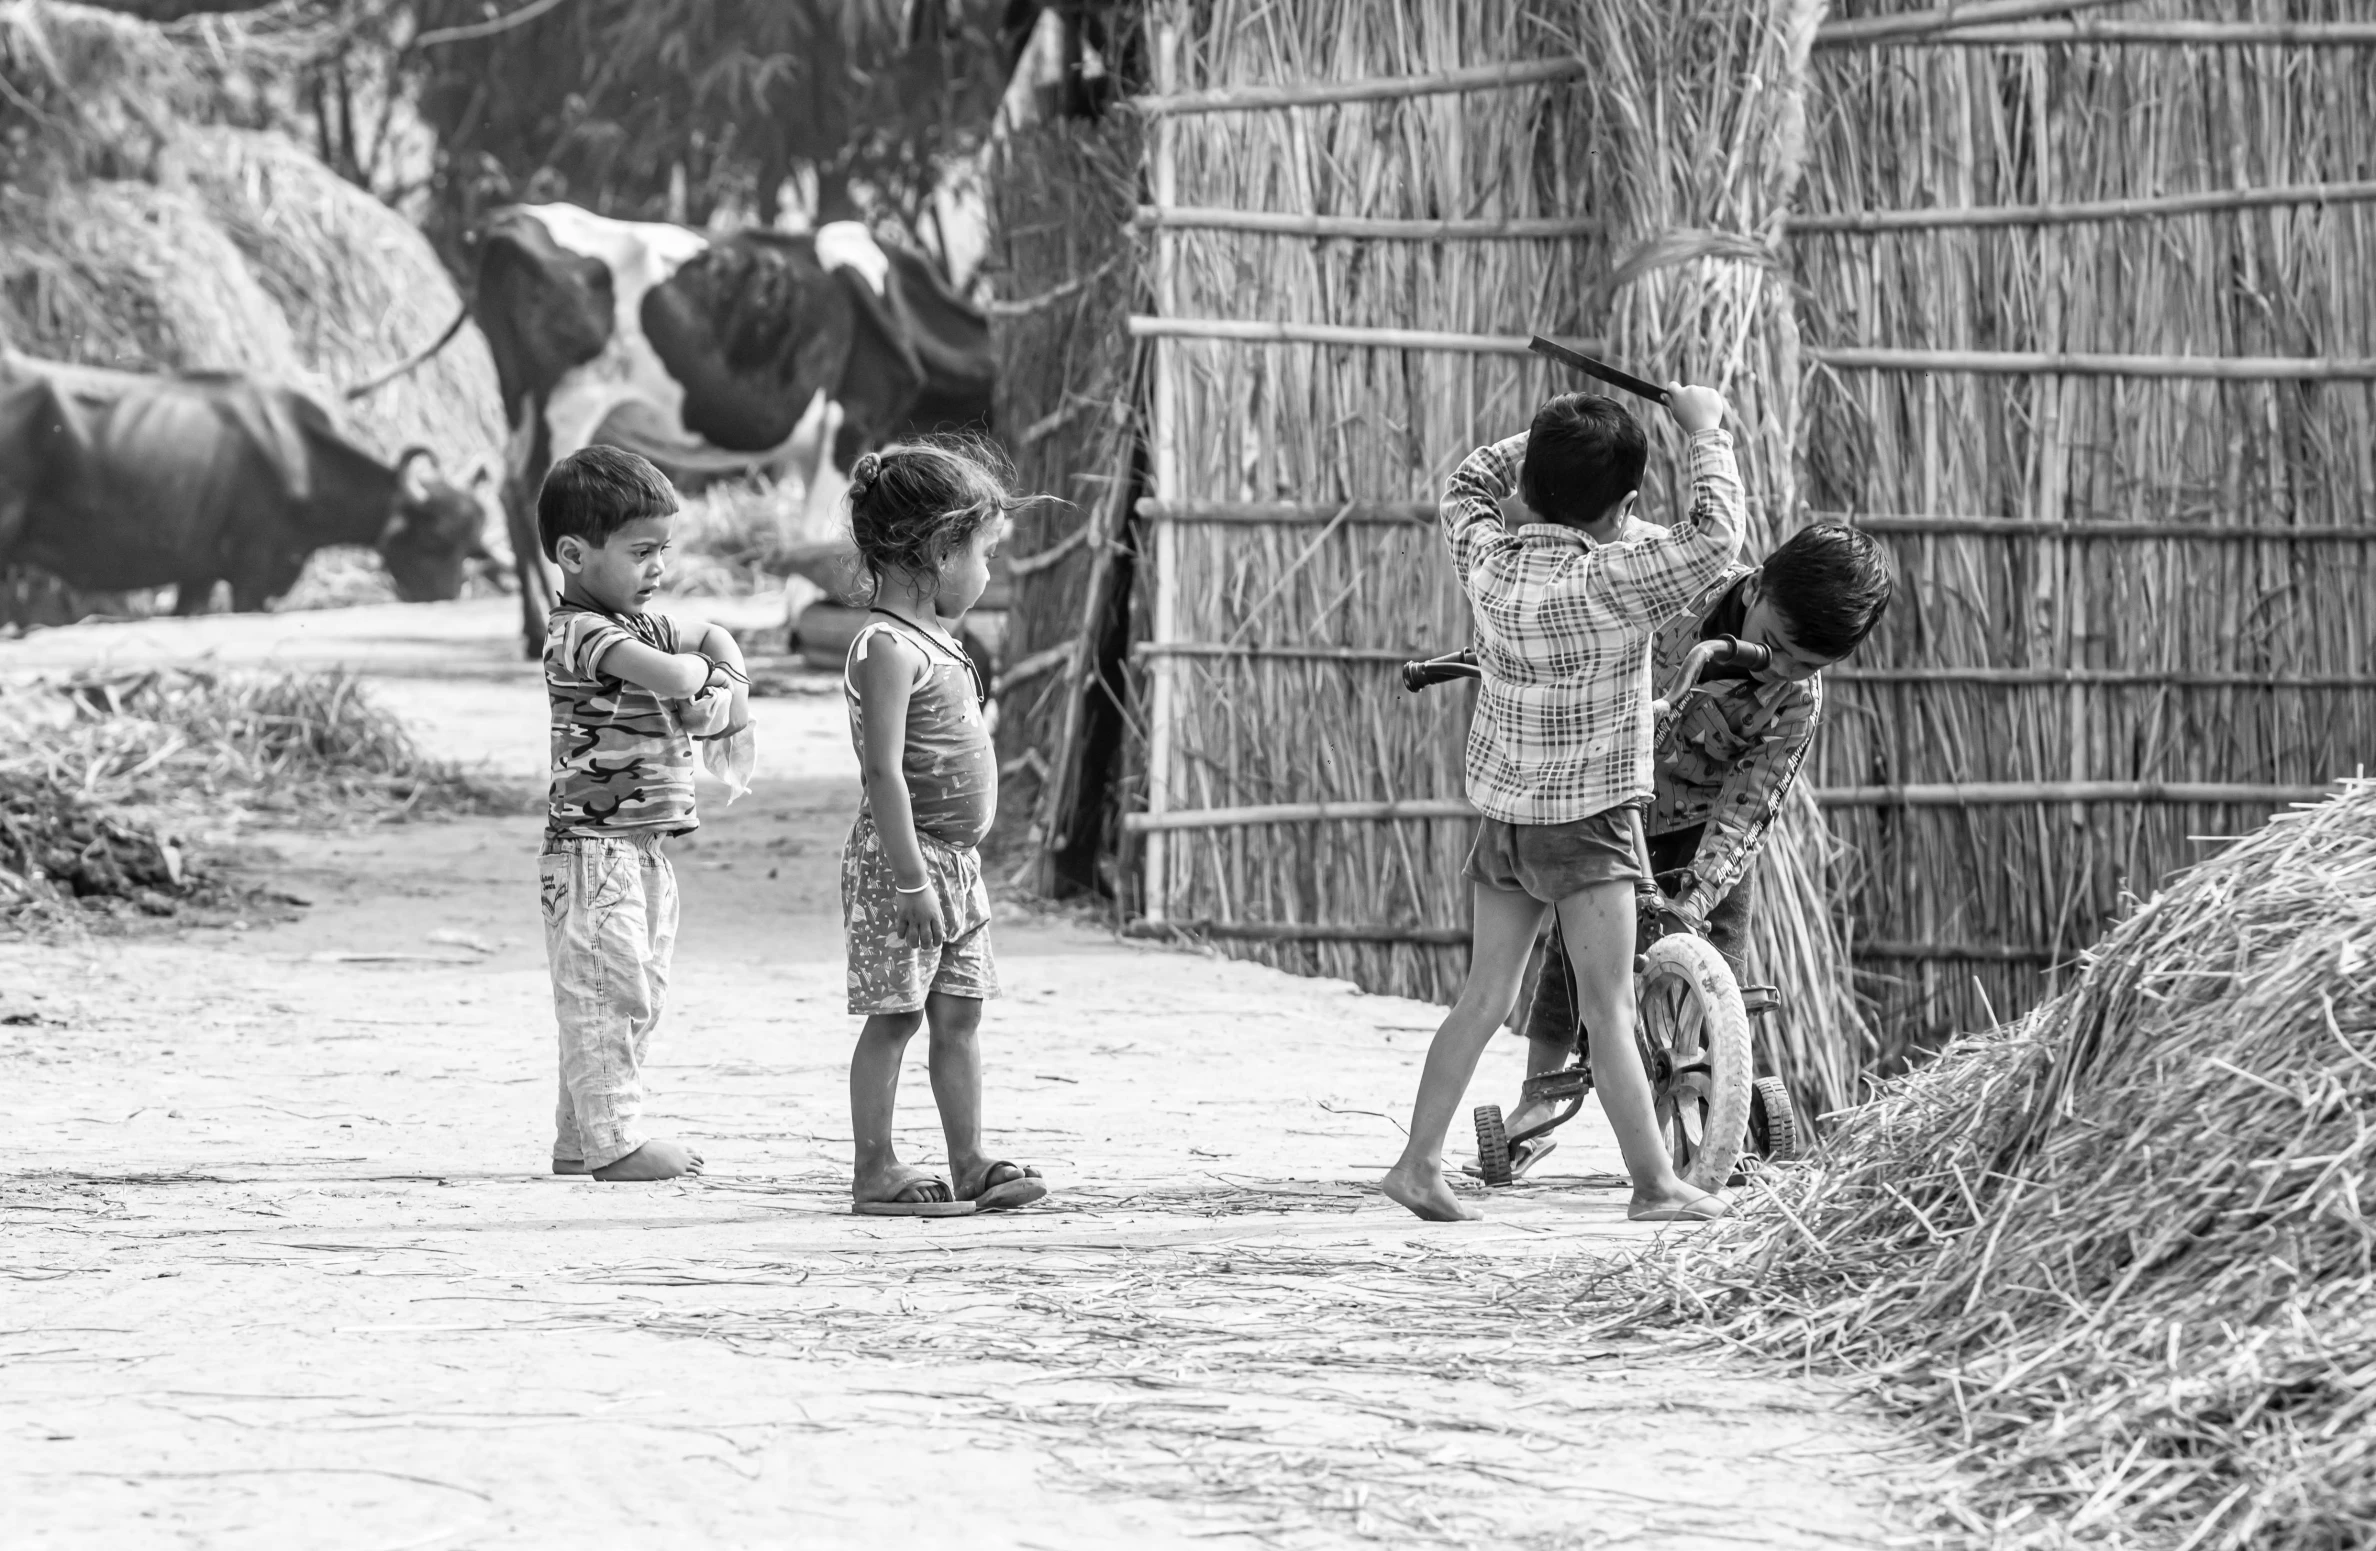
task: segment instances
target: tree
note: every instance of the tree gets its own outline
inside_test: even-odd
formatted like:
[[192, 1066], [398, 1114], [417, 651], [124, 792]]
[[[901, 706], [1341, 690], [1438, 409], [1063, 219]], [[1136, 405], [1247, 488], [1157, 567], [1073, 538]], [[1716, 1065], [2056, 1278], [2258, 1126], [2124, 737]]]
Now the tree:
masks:
[[618, 217], [704, 221], [723, 207], [775, 222], [788, 183], [808, 189], [816, 218], [891, 221], [928, 248], [930, 198], [949, 169], [987, 134], [1013, 55], [999, 34], [1006, 7], [995, 0], [566, 0], [510, 28], [437, 42], [440, 32], [491, 27], [481, 0], [416, 0], [417, 38], [404, 66], [417, 79], [419, 112], [442, 143], [431, 226], [450, 242], [490, 204], [518, 198], [565, 198]]

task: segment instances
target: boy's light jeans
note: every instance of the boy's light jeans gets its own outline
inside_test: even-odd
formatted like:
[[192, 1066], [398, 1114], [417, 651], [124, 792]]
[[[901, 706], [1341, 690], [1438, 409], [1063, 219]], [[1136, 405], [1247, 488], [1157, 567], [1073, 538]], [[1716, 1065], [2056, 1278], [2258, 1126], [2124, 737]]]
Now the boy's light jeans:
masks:
[[639, 1125], [645, 1094], [641, 1069], [653, 1030], [661, 1018], [680, 908], [676, 881], [657, 834], [630, 838], [548, 840], [539, 861], [540, 891], [559, 1031], [560, 1085], [554, 1158], [600, 1169], [634, 1152], [647, 1140]]

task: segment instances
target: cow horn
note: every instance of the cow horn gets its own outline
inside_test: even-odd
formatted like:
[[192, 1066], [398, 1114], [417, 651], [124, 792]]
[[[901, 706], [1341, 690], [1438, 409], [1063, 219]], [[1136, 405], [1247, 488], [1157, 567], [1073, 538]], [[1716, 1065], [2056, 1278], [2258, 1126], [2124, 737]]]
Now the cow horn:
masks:
[[421, 366], [441, 351], [459, 332], [470, 316], [471, 302], [465, 299], [453, 320], [444, 331], [426, 348], [343, 390], [342, 396], [347, 401], [352, 402]]

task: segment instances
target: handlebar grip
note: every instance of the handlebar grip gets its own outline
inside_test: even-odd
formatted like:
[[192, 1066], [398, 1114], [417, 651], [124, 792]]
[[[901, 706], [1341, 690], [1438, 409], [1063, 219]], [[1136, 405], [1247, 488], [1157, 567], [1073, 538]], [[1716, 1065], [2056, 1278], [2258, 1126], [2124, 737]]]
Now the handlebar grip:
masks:
[[1401, 676], [1405, 690], [1415, 693], [1429, 687], [1463, 677], [1477, 676], [1473, 651], [1463, 651], [1442, 657], [1405, 662], [1402, 667]]
[[1712, 655], [1711, 664], [1739, 667], [1754, 672], [1763, 671], [1771, 665], [1772, 650], [1763, 644], [1744, 641], [1729, 636], [1724, 639], [1723, 649]]

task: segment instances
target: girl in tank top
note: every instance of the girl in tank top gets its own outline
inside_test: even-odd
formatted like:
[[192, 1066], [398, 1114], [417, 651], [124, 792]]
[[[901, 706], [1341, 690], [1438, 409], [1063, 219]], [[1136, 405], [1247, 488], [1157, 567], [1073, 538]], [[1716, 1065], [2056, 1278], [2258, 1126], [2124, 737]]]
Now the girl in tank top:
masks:
[[[989, 902], [976, 849], [996, 815], [997, 768], [984, 713], [987, 689], [956, 633], [961, 616], [980, 599], [1014, 500], [985, 449], [937, 442], [899, 445], [859, 457], [850, 474], [852, 537], [873, 584], [871, 618], [850, 645], [843, 681], [851, 728], [864, 776], [864, 796], [843, 856], [842, 883], [851, 1013], [865, 1018], [852, 1063], [853, 1211], [877, 1215], [944, 1216], [1019, 1207], [1047, 1193], [1036, 1170], [991, 1157], [981, 1143], [978, 1031], [983, 1001], [998, 990], [989, 932]], [[904, 1048], [919, 1026], [929, 1026], [934, 1089], [947, 1145], [949, 1180], [900, 1161], [892, 1145], [892, 1119]]]

